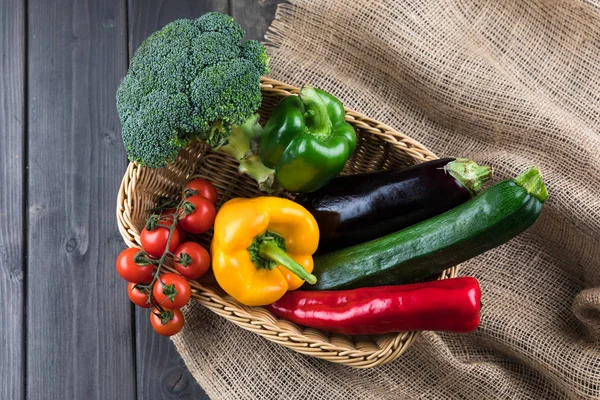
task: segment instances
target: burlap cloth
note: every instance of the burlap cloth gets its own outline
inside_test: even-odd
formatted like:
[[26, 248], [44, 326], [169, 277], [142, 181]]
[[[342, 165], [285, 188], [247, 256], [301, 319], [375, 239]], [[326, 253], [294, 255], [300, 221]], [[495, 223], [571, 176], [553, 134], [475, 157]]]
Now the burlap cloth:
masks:
[[497, 180], [514, 176], [532, 164], [540, 167], [551, 193], [538, 222], [530, 230], [505, 245], [465, 263], [460, 273], [480, 279], [484, 306], [480, 329], [467, 335], [424, 332], [405, 355], [389, 365], [361, 371], [300, 355], [241, 329], [196, 305], [188, 309], [185, 330], [173, 340], [190, 370], [211, 398], [218, 399], [454, 399], [524, 399], [600, 398], [600, 5], [590, 1], [435, 1], [299, 0], [280, 6], [267, 36], [273, 77], [295, 85], [309, 83], [333, 92], [349, 107], [388, 124], [421, 142], [439, 156], [466, 156], [494, 166]]

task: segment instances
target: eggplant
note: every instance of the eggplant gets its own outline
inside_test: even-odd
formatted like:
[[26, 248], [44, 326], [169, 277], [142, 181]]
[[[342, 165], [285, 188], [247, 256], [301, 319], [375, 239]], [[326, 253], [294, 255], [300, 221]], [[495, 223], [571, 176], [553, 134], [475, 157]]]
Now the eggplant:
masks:
[[335, 177], [328, 185], [316, 191], [298, 196], [294, 200], [304, 207], [315, 217], [320, 230], [319, 253], [327, 252], [351, 246], [384, 236], [420, 222], [447, 211], [469, 200], [481, 190], [482, 184], [492, 177], [492, 167], [480, 166], [471, 160], [465, 159], [446, 158], [426, 162], [401, 169]]

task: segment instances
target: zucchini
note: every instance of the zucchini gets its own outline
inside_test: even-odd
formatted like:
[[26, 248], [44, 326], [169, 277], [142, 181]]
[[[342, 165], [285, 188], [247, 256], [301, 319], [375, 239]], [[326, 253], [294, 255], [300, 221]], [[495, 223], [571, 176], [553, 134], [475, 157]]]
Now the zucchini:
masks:
[[548, 194], [538, 168], [530, 168], [513, 180], [505, 180], [494, 185], [478, 196], [444, 213], [394, 233], [357, 245], [315, 257], [313, 274], [318, 278], [315, 285], [305, 285], [305, 290], [332, 290], [413, 282], [437, 274], [450, 267], [483, 253], [508, 241], [523, 232], [537, 220]]

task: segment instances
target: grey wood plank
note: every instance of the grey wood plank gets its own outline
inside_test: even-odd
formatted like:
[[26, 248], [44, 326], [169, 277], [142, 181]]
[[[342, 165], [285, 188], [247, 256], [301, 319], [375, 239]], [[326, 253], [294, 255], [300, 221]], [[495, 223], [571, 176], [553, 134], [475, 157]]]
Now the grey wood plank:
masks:
[[127, 67], [126, 10], [125, 0], [66, 0], [58, 1], [28, 0], [28, 161], [29, 167], [27, 303], [27, 399], [130, 399], [135, 397], [135, 369], [132, 324], [133, 317], [126, 293], [126, 285], [115, 272], [114, 261], [123, 246], [114, 217], [117, 190], [126, 167], [125, 154], [120, 138], [120, 127], [115, 108], [115, 91]]
[[192, 399], [197, 400], [208, 399], [206, 394], [188, 370], [183, 360], [177, 351], [173, 343], [166, 337], [159, 336], [150, 325], [149, 310], [142, 310], [138, 309], [136, 313], [137, 347], [137, 365], [138, 399], [148, 400], [163, 399]]
[[261, 41], [274, 18], [277, 6], [283, 0], [231, 0], [231, 14], [240, 24], [246, 32], [246, 39], [253, 39]]
[[[150, 326], [148, 310], [136, 309], [137, 382], [139, 399], [206, 399], [207, 396], [189, 372], [173, 344], [168, 338], [157, 335]], [[208, 11], [217, 11], [225, 13], [229, 12], [227, 0], [194, 1], [190, 0], [129, 0], [129, 50], [131, 56], [147, 36], [174, 20], [181, 18], [196, 18]]]
[[155, 31], [163, 27], [174, 20], [182, 18], [187, 18], [191, 19], [196, 18], [209, 11], [216, 11], [224, 13], [229, 13], [228, 0], [129, 0], [129, 36], [130, 54], [133, 55], [135, 51], [146, 37]]
[[25, 1], [15, 1], [4, 1], [0, 3], [0, 181], [2, 188], [0, 195], [0, 303], [12, 305], [0, 308], [0, 319], [4, 328], [0, 344], [0, 353], [7, 362], [0, 363], [0, 399], [22, 399], [24, 394], [23, 353], [23, 314], [24, 310], [23, 281], [23, 201], [24, 132], [25, 102], [24, 96], [25, 78]]

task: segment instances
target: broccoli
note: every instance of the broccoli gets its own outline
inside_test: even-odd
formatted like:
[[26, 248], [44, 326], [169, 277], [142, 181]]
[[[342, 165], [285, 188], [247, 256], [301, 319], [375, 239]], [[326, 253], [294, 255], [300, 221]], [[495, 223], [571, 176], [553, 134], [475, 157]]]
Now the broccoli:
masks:
[[174, 21], [148, 37], [137, 50], [131, 61], [128, 72], [117, 91], [117, 111], [122, 124], [122, 134], [124, 145], [130, 160], [149, 167], [163, 167], [174, 160], [180, 150], [186, 147], [191, 141], [200, 140], [209, 144], [213, 149], [227, 152], [240, 161], [240, 170], [250, 174], [265, 188], [275, 184], [272, 171], [264, 166], [251, 150], [253, 139], [260, 135], [261, 130], [256, 113], [261, 103], [260, 77], [268, 72], [268, 57], [263, 45], [253, 40], [241, 42], [245, 32], [230, 16], [212, 11], [194, 20], [184, 19]]

